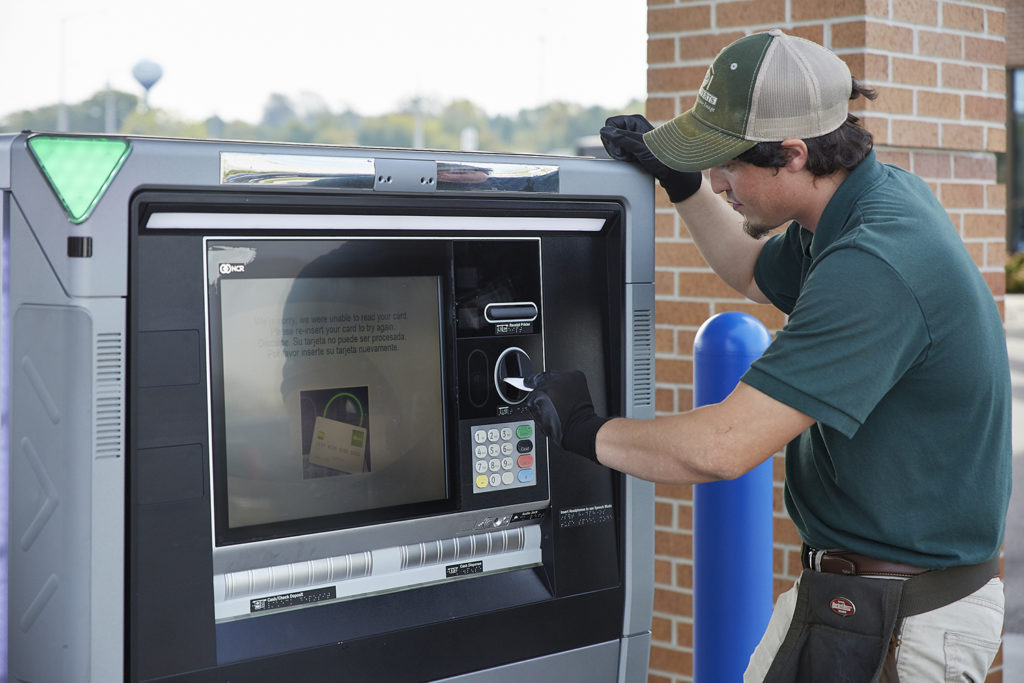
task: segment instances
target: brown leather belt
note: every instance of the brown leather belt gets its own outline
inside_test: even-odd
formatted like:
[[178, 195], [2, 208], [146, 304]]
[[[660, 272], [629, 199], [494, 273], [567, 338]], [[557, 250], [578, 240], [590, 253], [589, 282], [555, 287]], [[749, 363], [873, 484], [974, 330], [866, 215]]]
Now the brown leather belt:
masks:
[[910, 565], [885, 561], [846, 551], [819, 551], [803, 544], [801, 555], [804, 568], [821, 572], [854, 575], [888, 577], [902, 579], [899, 618], [921, 614], [955, 602], [973, 593], [1000, 574], [1000, 554], [978, 564], [953, 566], [942, 569], [930, 570]]
[[831, 551], [817, 550], [804, 545], [802, 553], [802, 561], [804, 568], [826, 573], [850, 575], [861, 575], [907, 578], [925, 573], [931, 570], [915, 566], [882, 560], [848, 551]]

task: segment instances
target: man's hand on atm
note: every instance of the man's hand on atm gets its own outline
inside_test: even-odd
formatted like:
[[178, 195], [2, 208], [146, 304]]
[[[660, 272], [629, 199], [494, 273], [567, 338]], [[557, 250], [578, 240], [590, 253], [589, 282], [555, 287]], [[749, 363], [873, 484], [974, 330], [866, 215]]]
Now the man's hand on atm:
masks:
[[636, 114], [610, 117], [600, 131], [601, 140], [608, 154], [614, 159], [635, 163], [656, 178], [667, 192], [671, 202], [678, 203], [690, 197], [700, 188], [702, 181], [701, 172], [685, 172], [675, 170], [658, 160], [643, 140], [643, 134], [655, 128], [643, 116]]
[[559, 446], [597, 462], [595, 442], [598, 430], [611, 418], [596, 415], [585, 375], [579, 371], [564, 372], [542, 372], [525, 378], [525, 386], [533, 390], [526, 402], [527, 408], [543, 433]]

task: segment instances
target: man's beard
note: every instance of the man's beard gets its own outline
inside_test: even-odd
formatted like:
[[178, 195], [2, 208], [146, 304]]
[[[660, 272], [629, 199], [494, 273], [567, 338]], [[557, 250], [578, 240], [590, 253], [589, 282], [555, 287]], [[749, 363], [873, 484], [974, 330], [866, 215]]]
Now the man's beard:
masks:
[[746, 234], [754, 239], [759, 240], [766, 236], [778, 226], [768, 226], [752, 224], [749, 219], [744, 218], [743, 228]]

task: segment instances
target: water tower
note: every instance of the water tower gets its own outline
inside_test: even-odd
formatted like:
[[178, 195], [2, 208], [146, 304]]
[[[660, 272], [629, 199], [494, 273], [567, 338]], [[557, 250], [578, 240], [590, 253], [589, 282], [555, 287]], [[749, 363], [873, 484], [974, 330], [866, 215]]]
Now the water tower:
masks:
[[132, 70], [132, 74], [144, 89], [143, 107], [148, 110], [148, 99], [149, 91], [162, 76], [162, 67], [157, 63], [151, 60], [144, 59], [135, 64]]

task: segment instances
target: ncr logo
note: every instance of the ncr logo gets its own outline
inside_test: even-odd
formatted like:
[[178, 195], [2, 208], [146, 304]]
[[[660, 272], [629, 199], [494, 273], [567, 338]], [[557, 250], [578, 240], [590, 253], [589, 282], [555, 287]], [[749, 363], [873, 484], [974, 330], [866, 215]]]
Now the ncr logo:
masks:
[[226, 275], [234, 273], [240, 273], [245, 271], [245, 264], [234, 264], [222, 263], [219, 267], [219, 271], [221, 275]]

